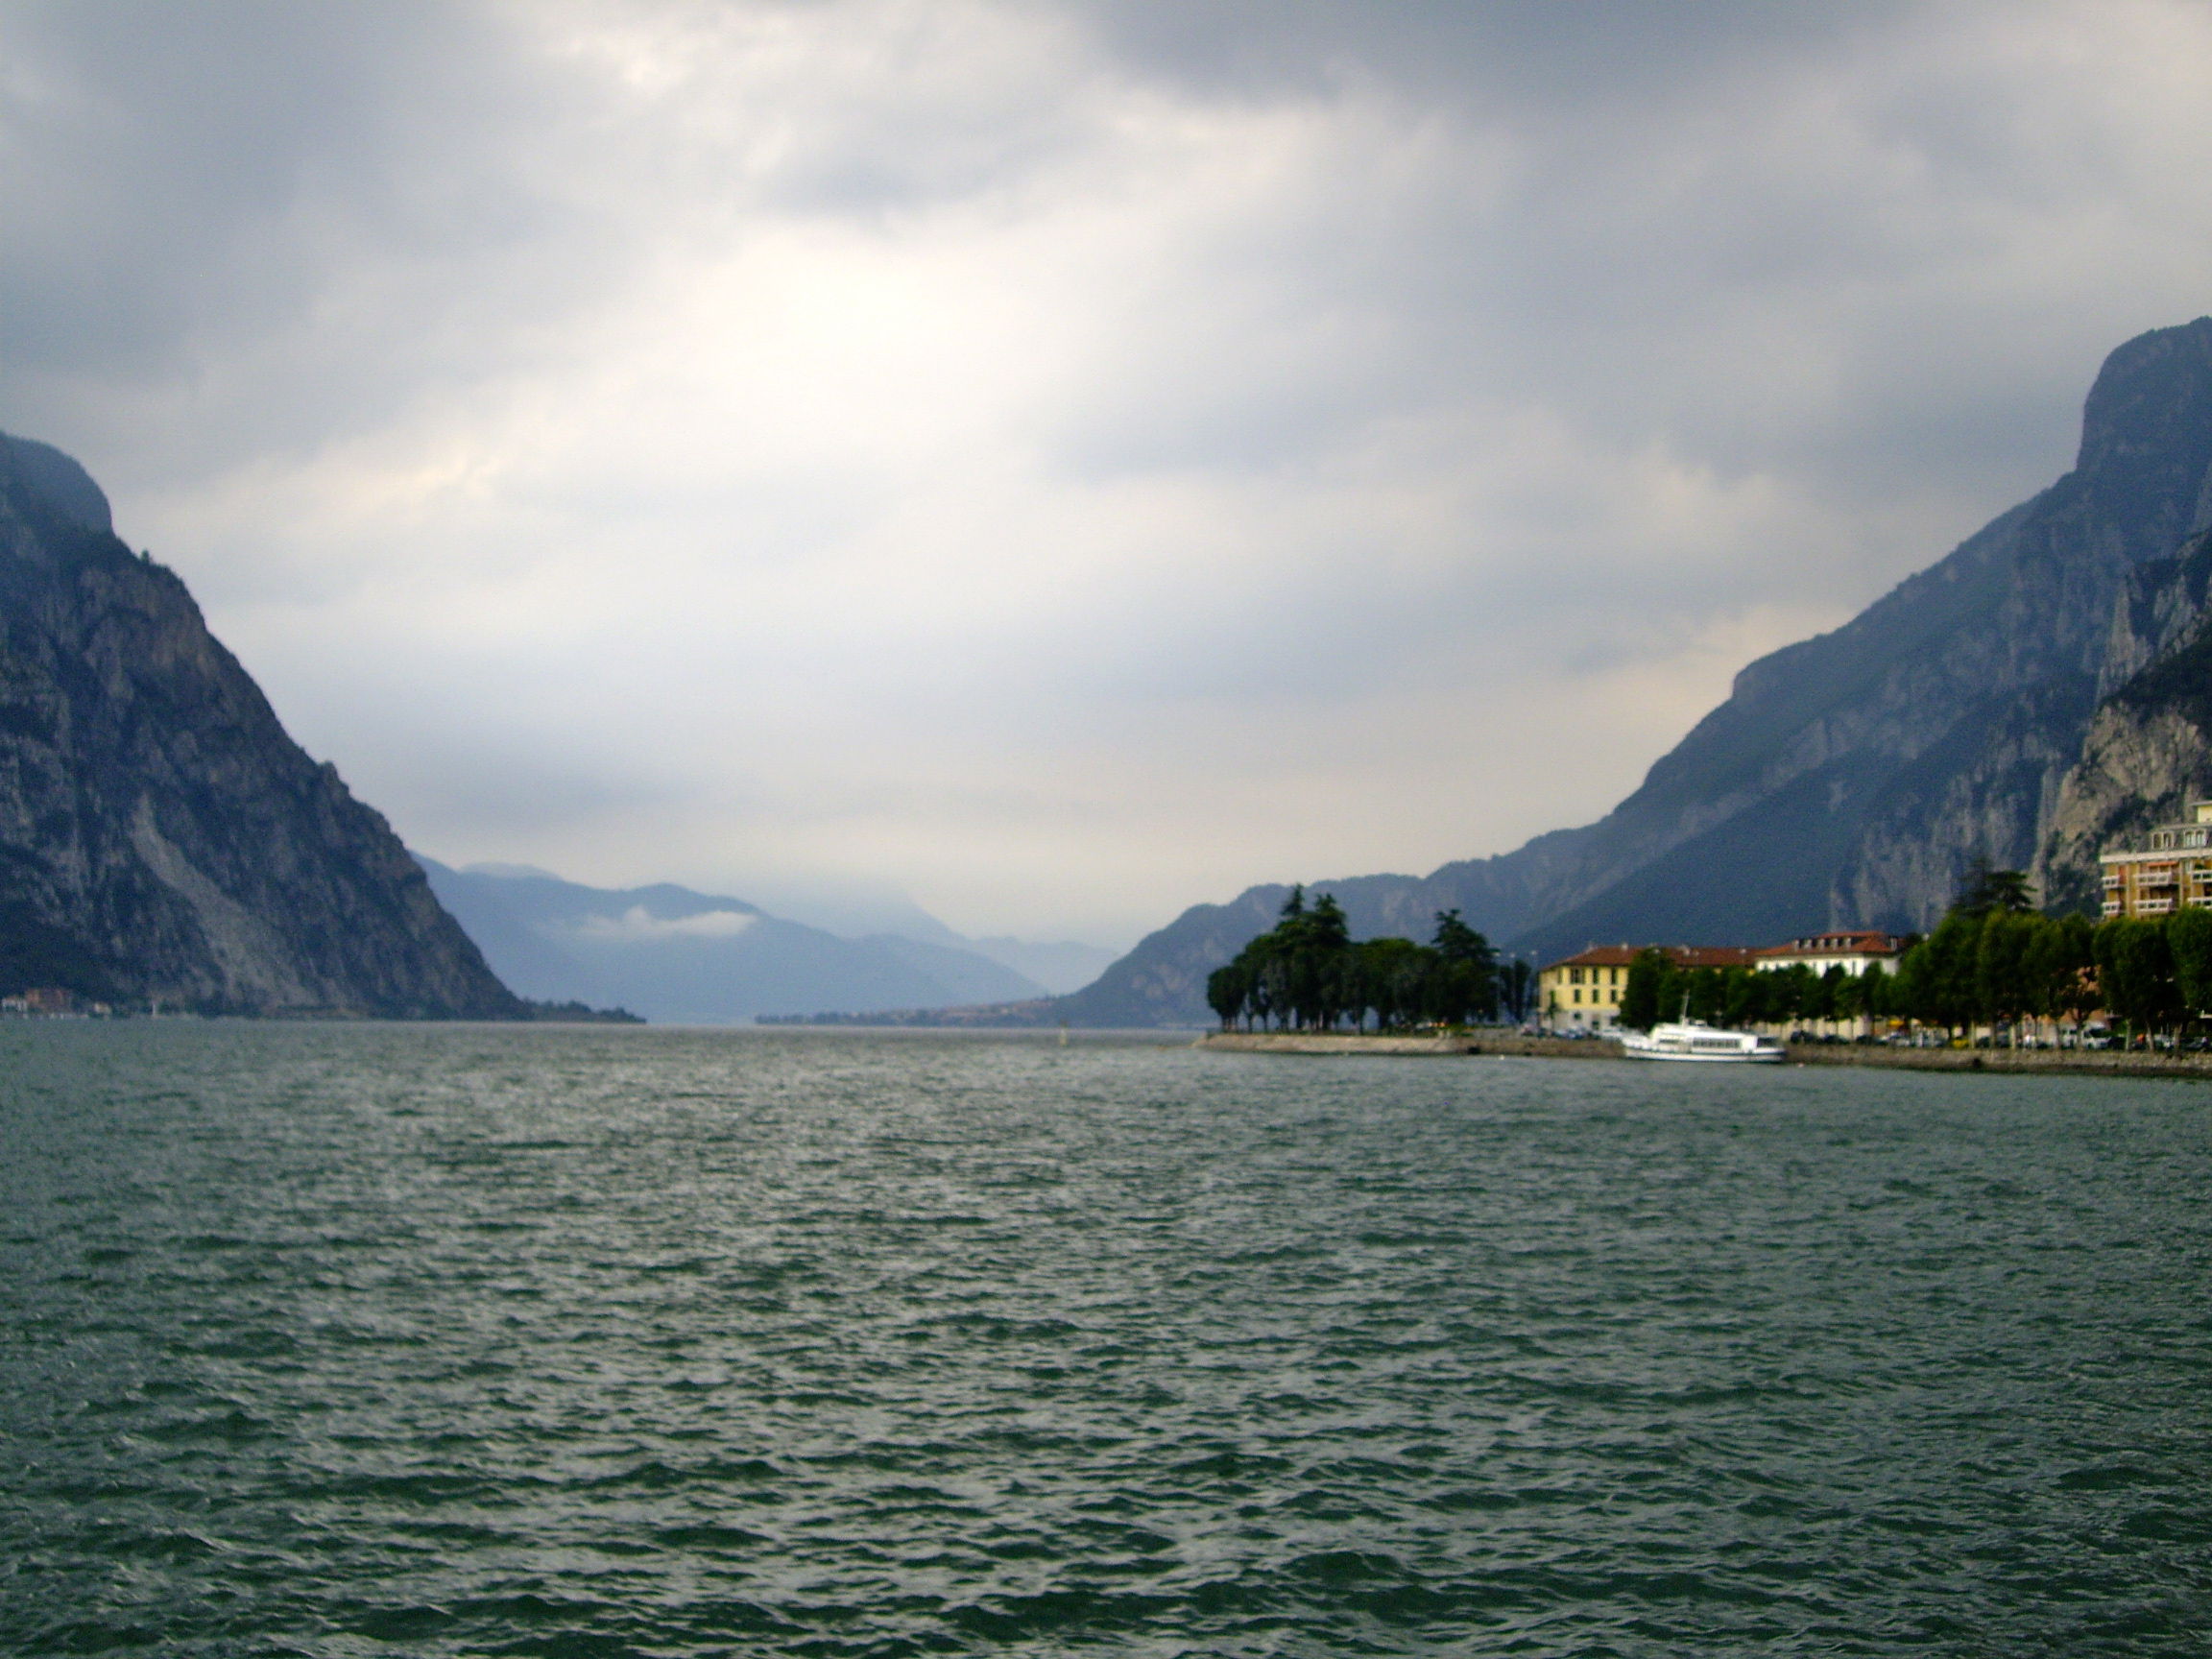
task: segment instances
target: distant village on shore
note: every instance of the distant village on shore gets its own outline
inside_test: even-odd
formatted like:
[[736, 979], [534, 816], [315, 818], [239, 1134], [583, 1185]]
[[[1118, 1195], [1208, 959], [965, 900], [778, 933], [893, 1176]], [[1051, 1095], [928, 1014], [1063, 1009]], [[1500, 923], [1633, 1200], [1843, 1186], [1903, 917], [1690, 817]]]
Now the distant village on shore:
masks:
[[1795, 1041], [2001, 1042], [2009, 1046], [2103, 1046], [2114, 1040], [2153, 1047], [2176, 1046], [2184, 1029], [2212, 1017], [2212, 800], [2188, 802], [2184, 821], [2154, 826], [2143, 847], [2107, 849], [2101, 854], [2101, 917], [2038, 911], [2027, 874], [1977, 862], [1951, 910], [1928, 936], [1837, 928], [1765, 946], [1598, 944], [1537, 967], [1500, 958], [1455, 912], [1439, 913], [1431, 946], [1396, 937], [1353, 942], [1335, 902], [1325, 894], [1310, 905], [1295, 888], [1278, 925], [1209, 978], [1208, 998], [1224, 1030], [1399, 1031], [1507, 1022], [1530, 1034], [1595, 1038], [1680, 1017], [1758, 1031], [1787, 1031]]

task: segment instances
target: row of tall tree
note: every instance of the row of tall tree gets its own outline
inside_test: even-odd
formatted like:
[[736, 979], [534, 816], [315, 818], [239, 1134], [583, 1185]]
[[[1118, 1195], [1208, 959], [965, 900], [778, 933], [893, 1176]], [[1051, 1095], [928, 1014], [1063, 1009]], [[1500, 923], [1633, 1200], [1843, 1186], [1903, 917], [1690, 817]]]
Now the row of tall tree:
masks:
[[2083, 916], [2037, 914], [2026, 874], [1977, 865], [1960, 898], [1934, 931], [1902, 957], [1886, 1013], [1956, 1032], [1981, 1024], [2018, 1028], [2031, 1020], [2082, 1023], [2101, 1012], [2137, 1032], [2167, 1029], [2212, 1016], [2212, 912], [2186, 908], [2160, 919], [2113, 918], [2095, 925]]
[[1437, 913], [1432, 942], [1425, 946], [1401, 936], [1353, 941], [1343, 910], [1333, 896], [1321, 895], [1309, 906], [1302, 886], [1293, 889], [1274, 928], [1250, 942], [1236, 958], [1208, 976], [1207, 1001], [1225, 1027], [1329, 1030], [1348, 1022], [1356, 1028], [1401, 1029], [1423, 1024], [1460, 1024], [1525, 1018], [1533, 996], [1534, 972], [1525, 960], [1501, 961], [1484, 936], [1467, 925], [1456, 909]]
[[2187, 907], [2161, 918], [2114, 918], [2094, 926], [2080, 916], [2051, 917], [1995, 909], [1979, 916], [1957, 908], [1903, 959], [1897, 978], [1897, 1015], [1954, 1030], [1977, 1024], [2016, 1026], [2028, 1019], [2082, 1022], [2101, 1012], [2135, 1033], [2168, 1031], [2212, 1018], [2212, 911]]
[[1621, 1004], [1621, 1023], [1639, 1029], [1684, 1017], [1727, 1026], [1806, 1024], [1888, 1014], [1890, 982], [1878, 966], [1856, 977], [1838, 966], [1817, 976], [1803, 963], [1773, 972], [1746, 968], [1687, 969], [1678, 966], [1662, 950], [1654, 947], [1640, 952], [1629, 968]]

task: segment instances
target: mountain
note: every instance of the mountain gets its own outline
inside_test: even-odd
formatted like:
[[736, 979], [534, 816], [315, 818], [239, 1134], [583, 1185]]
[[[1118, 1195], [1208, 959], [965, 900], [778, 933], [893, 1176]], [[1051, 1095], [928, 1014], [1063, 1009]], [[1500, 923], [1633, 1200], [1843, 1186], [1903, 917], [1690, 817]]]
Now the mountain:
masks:
[[210, 634], [181, 580], [117, 540], [105, 495], [77, 463], [43, 444], [0, 435], [0, 990], [61, 987], [89, 998], [239, 1013], [513, 1019], [527, 1014], [438, 901], [385, 821], [293, 743], [251, 677]]
[[[1426, 877], [1378, 876], [1311, 884], [1339, 897], [1358, 934], [1427, 934], [1434, 911], [1451, 907], [1509, 950], [1549, 958], [1599, 940], [1767, 941], [1836, 926], [1924, 928], [1941, 913], [1971, 859], [2080, 869], [2080, 849], [2047, 851], [2067, 787], [2069, 835], [2101, 810], [2125, 813], [2076, 771], [2097, 720], [2102, 753], [2124, 776], [2127, 745], [2173, 741], [2179, 702], [2112, 702], [2172, 641], [2187, 609], [2184, 542], [2212, 527], [2212, 318], [2129, 340], [2107, 358], [2087, 397], [2075, 468], [1833, 632], [1788, 647], [1745, 667], [1727, 699], [1652, 767], [1641, 787], [1598, 824], [1542, 835], [1512, 854], [1445, 865]], [[1186, 912], [1055, 1010], [1073, 1023], [1202, 1022], [1204, 974], [1267, 925], [1286, 888], [1271, 887]]]
[[1078, 942], [1029, 942], [1011, 937], [996, 936], [961, 941], [965, 947], [1039, 984], [1046, 992], [1057, 995], [1073, 992], [1092, 983], [1118, 958], [1116, 950]]
[[2032, 875], [2046, 902], [2096, 912], [2099, 892], [2097, 855], [2104, 847], [2138, 838], [2153, 824], [2180, 819], [2188, 801], [2212, 795], [2212, 534], [2196, 536], [2175, 559], [2144, 567], [2115, 616], [2106, 678], [2117, 683], [2093, 714], [2079, 759], [2061, 781]]
[[886, 884], [862, 881], [798, 883], [770, 878], [737, 882], [763, 908], [781, 918], [849, 939], [880, 938], [941, 947], [989, 959], [1050, 996], [1073, 991], [1091, 983], [1119, 954], [1115, 950], [1078, 942], [1034, 942], [1007, 936], [974, 938], [962, 935], [918, 905], [909, 896]]
[[972, 950], [892, 935], [849, 939], [777, 917], [749, 902], [664, 884], [619, 890], [595, 889], [512, 865], [454, 869], [417, 855], [432, 888], [506, 980], [528, 997], [618, 1004], [660, 1022], [724, 1024], [764, 1015], [879, 1010], [1038, 998], [1046, 988]]
[[951, 999], [963, 1002], [993, 1001], [1033, 998], [1048, 994], [1044, 985], [966, 944], [950, 946], [911, 939], [902, 935], [882, 934], [866, 937], [854, 943], [885, 950], [911, 968], [949, 987], [959, 987]]
[[[798, 881], [770, 875], [737, 880], [733, 885], [752, 896], [753, 906], [777, 917], [847, 939], [879, 938], [896, 954], [910, 946], [946, 947], [965, 956], [980, 956], [1006, 969], [1032, 989], [1026, 995], [1059, 995], [1089, 985], [1119, 953], [1097, 946], [1071, 942], [1040, 943], [1009, 937], [970, 938], [957, 932], [889, 883], [860, 879]], [[974, 966], [963, 960], [933, 957], [926, 950], [909, 954], [910, 961], [934, 977], [965, 982]], [[547, 872], [521, 865], [478, 863], [467, 867], [471, 874], [540, 876], [558, 880]], [[1014, 983], [999, 976], [987, 981], [1003, 989]]]
[[771, 874], [744, 874], [731, 878], [733, 887], [749, 895], [754, 903], [776, 916], [848, 939], [885, 934], [961, 949], [974, 949], [973, 944], [917, 903], [910, 896], [888, 883], [861, 878], [795, 879]]

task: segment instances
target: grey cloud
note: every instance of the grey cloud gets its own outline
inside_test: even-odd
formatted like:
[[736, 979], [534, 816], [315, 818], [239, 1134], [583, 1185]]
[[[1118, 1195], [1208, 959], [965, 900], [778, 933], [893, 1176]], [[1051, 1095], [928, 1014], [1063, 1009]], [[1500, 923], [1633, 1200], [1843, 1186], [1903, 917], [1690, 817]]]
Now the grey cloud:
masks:
[[1804, 55], [1873, 30], [1902, 8], [1888, 2], [1846, 8], [1777, 6], [1755, 0], [1726, 0], [1688, 7], [1663, 0], [1605, 0], [1564, 6], [1543, 0], [1497, 0], [1459, 6], [1350, 6], [1314, 0], [1190, 6], [1171, 0], [1108, 0], [1086, 10], [1107, 41], [1130, 61], [1208, 91], [1325, 87], [1350, 70], [1382, 74], [1426, 96], [1516, 107], [1552, 118], [1592, 105], [1672, 94], [1718, 74], [1737, 74], [1779, 55]]
[[[2081, 390], [2111, 344], [2200, 311], [2212, 198], [2199, 111], [2157, 82], [2155, 31], [2192, 28], [2188, 7], [1168, 4], [1015, 7], [0, 4], [0, 424], [71, 448], [117, 496], [122, 531], [182, 565], [308, 739], [440, 854], [559, 858], [610, 848], [591, 878], [669, 874], [712, 886], [713, 812], [751, 826], [806, 810], [909, 862], [873, 872], [906, 884], [936, 855], [1075, 865], [1101, 854], [1069, 778], [1154, 803], [1193, 790], [1161, 865], [1235, 884], [1233, 820], [1289, 776], [1284, 731], [1362, 720], [1542, 722], [1557, 695], [1621, 673], [1656, 686], [1620, 745], [1661, 743], [1738, 634], [1831, 622], [2067, 464]], [[1584, 757], [1512, 767], [1449, 832], [1375, 863], [1482, 853], [1603, 786]], [[1282, 827], [1275, 869], [1357, 865], [1350, 808]], [[1263, 736], [1195, 769], [1162, 736], [1181, 719]], [[1019, 327], [951, 311], [997, 280], [1046, 312]], [[1410, 820], [1447, 822], [1455, 808], [1428, 767], [1400, 779]], [[943, 455], [926, 446], [994, 374], [1011, 385]], [[667, 814], [689, 814], [685, 868], [644, 868]], [[1194, 896], [1125, 878], [1130, 926]], [[833, 350], [871, 334], [915, 360], [898, 374]], [[474, 628], [438, 637], [397, 598], [470, 611]], [[1013, 357], [1068, 349], [1033, 388]]]
[[0, 41], [11, 63], [5, 113], [12, 231], [5, 345], [15, 365], [91, 370], [154, 369], [181, 337], [228, 309], [302, 303], [311, 294], [310, 252], [274, 233], [313, 195], [344, 196], [358, 209], [382, 204], [394, 93], [438, 60], [423, 18], [396, 8], [14, 6], [0, 15]]
[[[1940, 272], [1997, 266], [2006, 247], [2025, 261], [2056, 228], [2100, 216], [2115, 199], [2163, 213], [2147, 178], [2098, 170], [2071, 179], [2023, 134], [2059, 119], [2088, 147], [2134, 113], [2092, 89], [2055, 100], [2049, 81], [1978, 61], [1970, 36], [1944, 40], [1925, 16], [1862, 10], [1532, 7], [1525, 10], [1358, 9], [1359, 39], [1344, 8], [1304, 8], [1286, 28], [1238, 9], [1140, 10], [1117, 28], [1147, 64], [1358, 61], [1401, 106], [1409, 132], [1436, 110], [1511, 150], [1514, 177], [1499, 201], [1481, 201], [1447, 174], [1409, 193], [1399, 211], [1335, 208], [1273, 250], [1310, 305], [1309, 325], [1358, 324], [1359, 359], [1290, 389], [1213, 372], [1203, 349], [1073, 428], [1068, 449], [1079, 468], [1276, 461], [1316, 448], [1376, 414], [1462, 397], [1471, 385], [1570, 406], [1594, 438], [1627, 445], [1660, 433], [1724, 470], [1786, 469], [1839, 499], [1903, 489], [1992, 501], [2024, 492], [2065, 461], [2080, 390], [2103, 351], [2124, 335], [2168, 319], [2174, 300], [2134, 302], [2122, 284], [2053, 297], [2025, 281], [1943, 292]], [[1481, 89], [1526, 84], [1543, 91], [1505, 114]], [[1820, 110], [1833, 128], [1791, 131], [1797, 108]], [[1581, 72], [1604, 83], [1604, 97], [1566, 94]]]
[[[16, 397], [91, 424], [104, 397], [192, 388], [199, 418], [162, 421], [160, 458], [139, 446], [136, 465], [186, 471], [314, 444], [391, 419], [433, 382], [480, 369], [504, 341], [501, 330], [444, 325], [469, 317], [468, 277], [488, 259], [545, 238], [567, 210], [519, 162], [530, 125], [546, 120], [564, 93], [582, 94], [491, 12], [429, 5], [299, 7], [277, 3], [180, 7], [149, 3], [118, 6], [18, 5], [0, 10], [0, 188], [12, 232], [0, 272], [0, 352]], [[578, 279], [572, 267], [534, 270], [528, 287], [558, 295]], [[367, 301], [344, 289], [366, 269], [380, 273]]]

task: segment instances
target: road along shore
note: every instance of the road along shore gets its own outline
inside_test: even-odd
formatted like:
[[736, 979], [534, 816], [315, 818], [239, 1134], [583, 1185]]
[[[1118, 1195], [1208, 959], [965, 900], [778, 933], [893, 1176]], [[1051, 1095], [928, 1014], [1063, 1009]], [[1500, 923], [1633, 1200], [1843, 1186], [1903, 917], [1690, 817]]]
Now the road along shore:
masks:
[[[1909, 1048], [1871, 1045], [1798, 1044], [1786, 1047], [1787, 1064], [1868, 1067], [1920, 1070], [2212, 1079], [2212, 1054], [2167, 1054], [2114, 1050]], [[1355, 1035], [1350, 1033], [1215, 1032], [1199, 1037], [1192, 1046], [1229, 1051], [1322, 1055], [1501, 1055], [1612, 1061], [1625, 1058], [1619, 1044], [1599, 1039], [1569, 1039], [1483, 1032], [1425, 1036]]]

